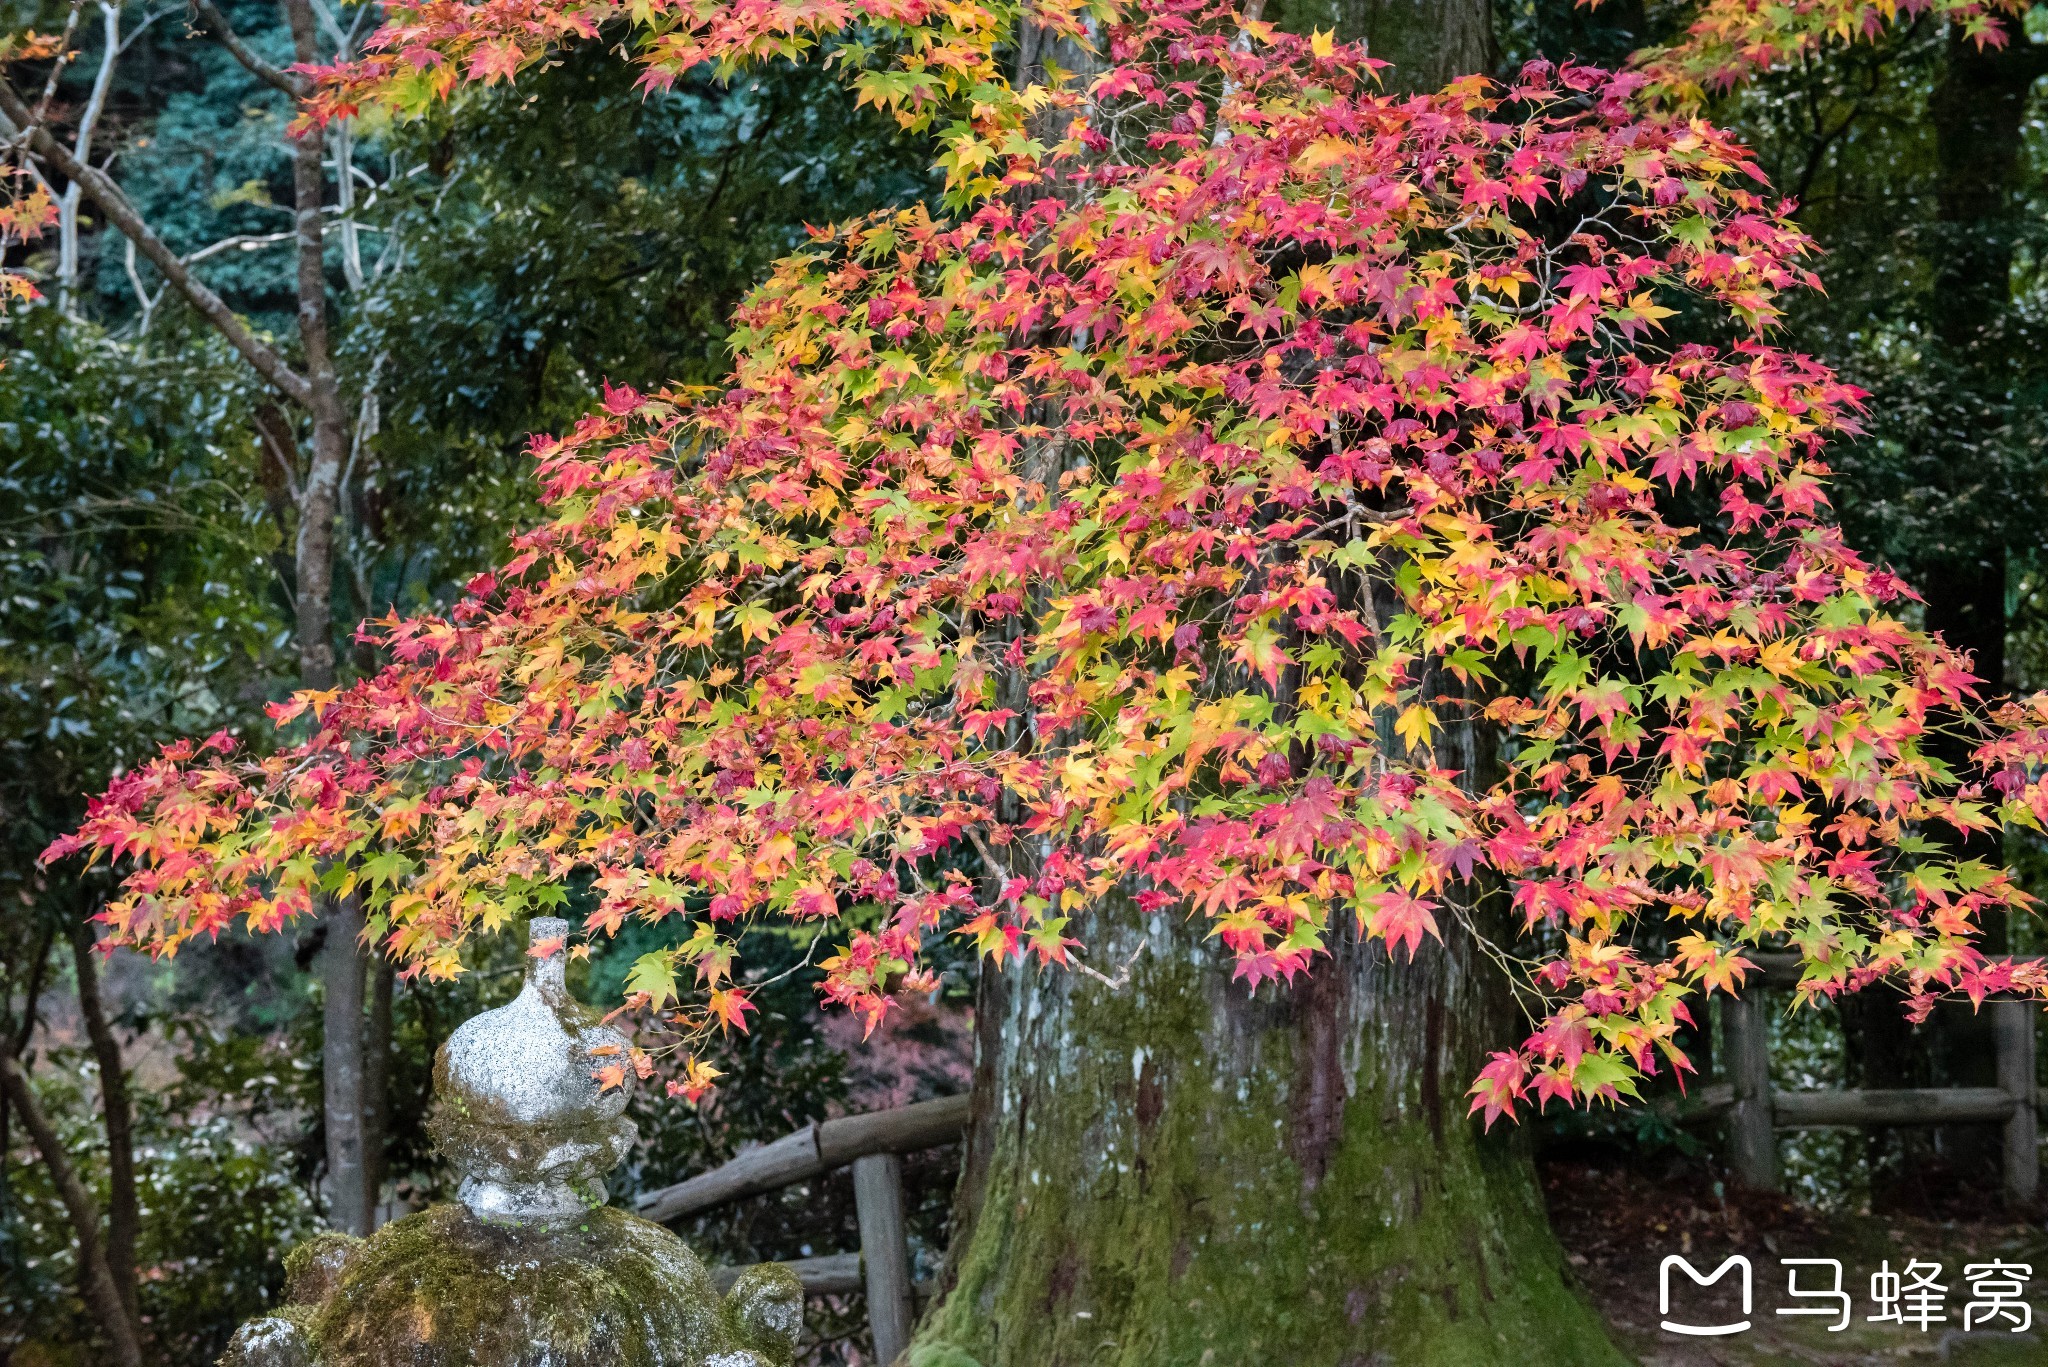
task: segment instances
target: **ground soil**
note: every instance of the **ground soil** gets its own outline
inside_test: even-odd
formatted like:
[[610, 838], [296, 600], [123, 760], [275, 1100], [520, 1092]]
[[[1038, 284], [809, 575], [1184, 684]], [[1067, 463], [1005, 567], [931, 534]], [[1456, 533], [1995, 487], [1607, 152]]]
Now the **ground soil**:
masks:
[[[1868, 1212], [1825, 1212], [1787, 1197], [1743, 1192], [1708, 1157], [1671, 1156], [1651, 1161], [1619, 1151], [1582, 1150], [1547, 1158], [1542, 1177], [1556, 1231], [1585, 1293], [1610, 1321], [1616, 1341], [1646, 1367], [1838, 1367], [1915, 1362], [1960, 1364], [1964, 1367], [2048, 1367], [2048, 1211], [2004, 1212], [1985, 1183], [1946, 1182], [1940, 1174], [1917, 1173], [1911, 1188], [1870, 1202]], [[1755, 1279], [1748, 1331], [1719, 1338], [1688, 1338], [1660, 1328], [1659, 1273], [1665, 1256], [1682, 1255], [1704, 1275], [1738, 1252], [1750, 1258]], [[1870, 1276], [1886, 1261], [1897, 1272], [1913, 1259], [1942, 1263], [1948, 1321], [1927, 1327], [1871, 1322]], [[1962, 1268], [1996, 1259], [2033, 1268], [2027, 1296], [2036, 1322], [2023, 1333], [2008, 1323], [1963, 1333], [1964, 1308], [1972, 1296]], [[1841, 1260], [1854, 1318], [1845, 1330], [1831, 1331], [1834, 1317], [1780, 1317], [1778, 1308], [1802, 1304], [1785, 1295], [1788, 1273], [1779, 1259], [1819, 1256]], [[1671, 1320], [1708, 1326], [1742, 1321], [1734, 1272], [1712, 1288], [1698, 1288], [1675, 1272]], [[1814, 1285], [1825, 1271], [1801, 1272], [1801, 1289]]]

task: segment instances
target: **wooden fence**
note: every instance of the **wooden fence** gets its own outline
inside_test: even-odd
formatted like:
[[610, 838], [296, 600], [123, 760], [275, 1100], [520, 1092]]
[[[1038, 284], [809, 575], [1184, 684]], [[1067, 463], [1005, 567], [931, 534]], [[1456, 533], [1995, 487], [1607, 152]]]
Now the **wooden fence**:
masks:
[[2039, 1176], [2035, 1030], [2039, 1007], [2031, 1001], [1991, 999], [1982, 1008], [1992, 1021], [1997, 1087], [1780, 1091], [1773, 1088], [1770, 1075], [1768, 992], [1796, 987], [1800, 974], [1798, 955], [1751, 952], [1748, 956], [1763, 969], [1762, 982], [1738, 998], [1721, 998], [1723, 1060], [1727, 1082], [1700, 1088], [1680, 1112], [1687, 1122], [1727, 1117], [1730, 1167], [1743, 1184], [1767, 1191], [1781, 1188], [1775, 1135], [1778, 1130], [1973, 1124], [2003, 1125], [2003, 1193], [2008, 1204], [2025, 1207], [2036, 1198]]
[[[825, 1294], [864, 1290], [878, 1362], [891, 1364], [908, 1344], [918, 1288], [911, 1278], [900, 1155], [955, 1142], [965, 1129], [970, 1111], [969, 1097], [962, 1095], [813, 1124], [771, 1143], [745, 1151], [721, 1167], [640, 1197], [636, 1213], [657, 1223], [681, 1219], [737, 1199], [805, 1181], [841, 1167], [852, 1166], [861, 1250], [789, 1262], [808, 1293]], [[714, 1269], [714, 1281], [728, 1288], [742, 1269]]]
[[[1771, 1086], [1766, 993], [1795, 986], [1800, 975], [1797, 955], [1750, 953], [1763, 970], [1762, 982], [1742, 997], [1721, 999], [1725, 1082], [1696, 1087], [1687, 1102], [1663, 1107], [1670, 1117], [1688, 1124], [1727, 1119], [1730, 1165], [1741, 1182], [1766, 1191], [1780, 1188], [1775, 1135], [1778, 1130], [1985, 1123], [2004, 1127], [2004, 1198], [2012, 1205], [2031, 1205], [2039, 1188], [2038, 1099], [2035, 1081], [2035, 1023], [2039, 1008], [2030, 1001], [1992, 1000], [1983, 1007], [1992, 1020], [1998, 1086], [1987, 1088], [1779, 1091]], [[907, 1346], [920, 1287], [911, 1278], [900, 1155], [956, 1142], [969, 1122], [970, 1100], [963, 1095], [817, 1123], [743, 1153], [719, 1168], [641, 1196], [635, 1209], [649, 1221], [671, 1221], [852, 1166], [861, 1250], [787, 1263], [813, 1295], [865, 1291], [877, 1359], [890, 1364]], [[728, 1288], [742, 1269], [720, 1268], [712, 1276]]]

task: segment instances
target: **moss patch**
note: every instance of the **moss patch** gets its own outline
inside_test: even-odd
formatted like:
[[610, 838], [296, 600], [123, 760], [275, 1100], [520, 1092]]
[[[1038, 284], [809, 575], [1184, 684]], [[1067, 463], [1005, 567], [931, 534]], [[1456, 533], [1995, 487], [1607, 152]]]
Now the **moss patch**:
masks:
[[[1464, 1118], [1460, 1094], [1492, 1029], [1477, 967], [1429, 945], [1412, 965], [1353, 959], [1319, 967], [1320, 980], [1253, 999], [1202, 946], [1180, 940], [1141, 956], [1128, 991], [1110, 994], [1072, 975], [1015, 971], [994, 1087], [995, 1139], [978, 1215], [953, 1265], [953, 1289], [919, 1327], [917, 1367], [1233, 1367], [1257, 1363], [1446, 1367], [1512, 1362], [1521, 1367], [1603, 1367], [1623, 1361], [1566, 1274], [1525, 1151], [1500, 1127], [1489, 1137]], [[1130, 953], [1096, 929], [1087, 934], [1107, 962]]]
[[313, 1334], [322, 1367], [691, 1367], [713, 1353], [744, 1347], [742, 1328], [694, 1255], [671, 1232], [617, 1209], [598, 1209], [573, 1222], [535, 1229], [486, 1223], [459, 1206], [441, 1206], [390, 1224], [366, 1242], [314, 1319]]

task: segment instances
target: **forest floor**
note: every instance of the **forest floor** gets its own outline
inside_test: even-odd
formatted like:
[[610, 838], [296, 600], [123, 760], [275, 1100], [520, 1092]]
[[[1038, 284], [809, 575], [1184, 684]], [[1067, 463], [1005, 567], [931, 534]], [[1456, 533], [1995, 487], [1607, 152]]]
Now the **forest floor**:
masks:
[[[1930, 1200], [1927, 1187], [1879, 1214], [1824, 1212], [1787, 1197], [1742, 1193], [1702, 1161], [1676, 1161], [1662, 1166], [1584, 1152], [1544, 1163], [1544, 1181], [1556, 1230], [1585, 1292], [1609, 1319], [1616, 1341], [1645, 1367], [1824, 1367], [1925, 1362], [1974, 1367], [2048, 1367], [2048, 1229], [2039, 1210], [2027, 1221], [1983, 1205], [1984, 1184], [1949, 1183]], [[1964, 1313], [1975, 1298], [1964, 1268], [1994, 1261], [2026, 1265], [2030, 1327], [2017, 1332], [2012, 1316], [1964, 1330]], [[1916, 1260], [1941, 1266], [1929, 1279], [1946, 1290], [1930, 1307], [1929, 1324], [1873, 1322], [1872, 1275], [1886, 1265], [1896, 1274]], [[1817, 1315], [1779, 1315], [1783, 1307], [1821, 1307], [1823, 1299], [1788, 1297], [1789, 1270], [1780, 1259], [1831, 1258], [1842, 1264], [1840, 1289], [1850, 1297], [1850, 1323], [1840, 1330], [1840, 1309]], [[1748, 1257], [1754, 1278], [1752, 1306], [1743, 1314], [1737, 1270], [1702, 1288], [1674, 1267], [1670, 1313], [1660, 1307], [1659, 1271], [1667, 1255], [1683, 1257], [1706, 1278], [1736, 1253]], [[1694, 1326], [1750, 1325], [1742, 1331], [1714, 1337], [1684, 1336], [1661, 1328], [1664, 1320]], [[1807, 1266], [1796, 1270], [1800, 1291], [1833, 1286], [1832, 1268]]]

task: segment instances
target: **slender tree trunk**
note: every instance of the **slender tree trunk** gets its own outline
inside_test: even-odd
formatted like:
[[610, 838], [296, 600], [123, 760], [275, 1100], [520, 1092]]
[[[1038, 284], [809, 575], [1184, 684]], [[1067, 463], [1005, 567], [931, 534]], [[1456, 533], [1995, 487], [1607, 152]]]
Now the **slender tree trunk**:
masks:
[[95, 964], [92, 934], [85, 925], [74, 926], [71, 936], [81, 1013], [100, 1073], [103, 1116], [109, 1156], [109, 1193], [104, 1257], [110, 1277], [133, 1325], [141, 1323], [138, 1295], [136, 1247], [139, 1229], [139, 1207], [134, 1157], [133, 1118], [122, 1051], [105, 1011]]
[[360, 942], [364, 922], [360, 901], [352, 896], [330, 902], [324, 962], [323, 1074], [326, 1149], [329, 1189], [329, 1223], [334, 1229], [357, 1234], [369, 1233], [371, 1199], [367, 1187], [364, 1115], [364, 958]]
[[394, 967], [387, 956], [373, 950], [369, 959], [370, 988], [368, 1017], [365, 1031], [362, 1082], [364, 1165], [365, 1225], [375, 1230], [383, 1185], [387, 1173], [386, 1150], [390, 1126], [389, 1066], [393, 1024]]
[[[10, 1027], [4, 1046], [8, 1055], [18, 1059], [26, 1053], [38, 1023], [38, 1006], [51, 949], [55, 941], [55, 926], [47, 926], [39, 939], [28, 973], [20, 1019]], [[9, 1091], [0, 1087], [0, 1214], [11, 1204], [12, 1197], [6, 1175], [6, 1159], [11, 1150], [12, 1099]]]
[[1448, 947], [1428, 943], [1412, 965], [1340, 934], [1333, 957], [1293, 986], [1247, 992], [1196, 929], [1170, 916], [1145, 919], [1121, 901], [1097, 910], [1081, 933], [1100, 964], [1138, 955], [1122, 992], [1066, 970], [984, 969], [973, 1126], [946, 1296], [922, 1325], [916, 1361], [938, 1367], [1199, 1367], [1203, 1364], [1552, 1364], [1569, 1367], [1618, 1362], [1598, 1318], [1568, 1285], [1522, 1136], [1503, 1126], [1489, 1136], [1467, 1117], [1462, 1092], [1485, 1056], [1514, 1033], [1499, 974], [1455, 931]]
[[[2017, 239], [2026, 226], [2018, 198], [2025, 120], [2032, 85], [2048, 68], [2042, 52], [2022, 38], [2001, 48], [1978, 48], [1954, 28], [1950, 34], [1942, 73], [1928, 101], [1937, 158], [1936, 200], [1940, 231], [1936, 240], [1932, 326], [1939, 341], [1959, 360], [1996, 373], [2003, 358], [1995, 355], [1998, 327], [2011, 308], [2011, 276]], [[1976, 657], [1976, 670], [1992, 693], [2004, 688], [2007, 573], [2007, 547], [1996, 541], [1950, 548], [1922, 573], [1928, 625]], [[1957, 435], [1970, 448], [1993, 437], [1992, 431], [1971, 429]], [[1975, 451], [1967, 449], [1956, 454], [1966, 466]]]
[[[336, 681], [333, 623], [334, 534], [347, 445], [346, 419], [328, 333], [322, 204], [325, 181], [321, 135], [312, 132], [293, 142], [297, 272], [297, 316], [313, 427], [311, 456], [299, 493], [295, 564], [296, 621], [303, 688], [332, 689]], [[360, 906], [346, 899], [326, 905], [331, 924], [325, 960], [325, 1120], [332, 1220], [335, 1227], [356, 1233], [367, 1233], [371, 1199], [365, 1185], [362, 1081], [365, 980]], [[318, 62], [316, 17], [310, 0], [283, 0], [298, 64]]]
[[[297, 317], [309, 391], [307, 405], [313, 421], [312, 455], [299, 496], [299, 524], [296, 542], [296, 616], [302, 687], [328, 689], [335, 685], [332, 590], [335, 521], [347, 447], [346, 419], [328, 333], [322, 204], [325, 182], [320, 135], [310, 134], [293, 142], [297, 273]], [[316, 21], [310, 0], [286, 0], [285, 7], [294, 38], [296, 60], [303, 65], [317, 62]]]
[[1331, 29], [1340, 40], [1365, 42], [1371, 55], [1394, 64], [1382, 77], [1389, 89], [1404, 91], [1433, 91], [1464, 75], [1492, 74], [1499, 61], [1489, 0], [1280, 0], [1268, 6], [1267, 18], [1294, 32]]
[[2020, 34], [1999, 47], [1979, 47], [1952, 25], [1942, 73], [1928, 103], [1937, 146], [1937, 216], [1950, 231], [1944, 235], [1936, 263], [1936, 332], [1953, 347], [1973, 344], [2010, 304], [2010, 277], [2017, 235], [2026, 226], [2015, 197], [2024, 146], [2025, 118], [2033, 85], [2048, 69], [2048, 55]]
[[78, 1246], [81, 1294], [100, 1320], [118, 1367], [142, 1367], [139, 1324], [132, 1318], [110, 1272], [100, 1234], [100, 1215], [92, 1198], [72, 1164], [59, 1135], [40, 1106], [15, 1055], [0, 1056], [0, 1083], [41, 1155], [69, 1217]]

